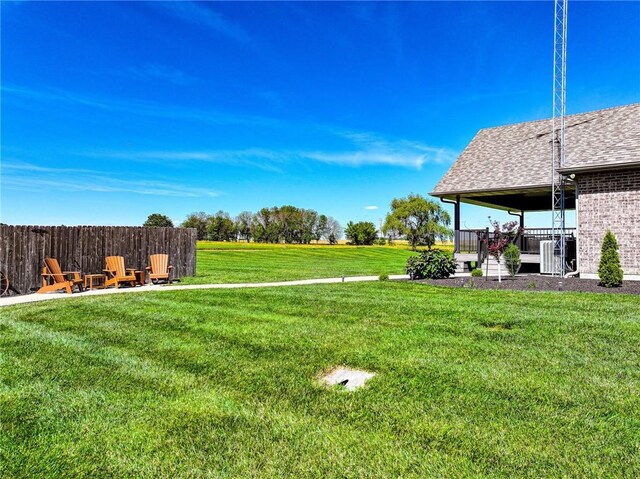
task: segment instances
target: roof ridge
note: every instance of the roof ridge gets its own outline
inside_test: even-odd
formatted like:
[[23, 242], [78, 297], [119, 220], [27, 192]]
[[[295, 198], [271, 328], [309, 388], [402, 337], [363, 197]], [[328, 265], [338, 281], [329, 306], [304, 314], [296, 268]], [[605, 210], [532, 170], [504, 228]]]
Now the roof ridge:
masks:
[[[627, 104], [587, 111], [586, 112], [574, 113], [565, 117], [566, 118], [573, 118], [578, 117], [584, 115], [598, 113], [613, 110], [636, 106], [640, 106], [640, 102], [636, 102]], [[552, 120], [552, 118], [545, 118], [543, 119], [526, 121], [522, 122], [517, 122], [500, 125], [489, 127], [481, 128], [478, 132], [482, 131], [491, 130], [513, 126], [517, 125], [532, 124], [537, 123], [548, 122]]]

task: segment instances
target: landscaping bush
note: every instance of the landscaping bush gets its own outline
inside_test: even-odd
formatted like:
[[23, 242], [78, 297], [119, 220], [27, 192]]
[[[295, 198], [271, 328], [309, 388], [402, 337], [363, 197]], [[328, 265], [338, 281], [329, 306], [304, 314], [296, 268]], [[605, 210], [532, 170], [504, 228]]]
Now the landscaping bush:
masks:
[[378, 237], [374, 242], [374, 245], [383, 246], [387, 245], [386, 244], [386, 239], [382, 237]]
[[623, 275], [623, 271], [621, 267], [618, 251], [618, 246], [616, 236], [608, 229], [603, 240], [601, 252], [601, 257], [598, 270], [598, 274], [600, 279], [600, 285], [606, 287], [618, 287], [622, 285]]
[[379, 275], [379, 281], [388, 281], [389, 279], [389, 275], [385, 273]]
[[519, 248], [513, 243], [509, 243], [502, 254], [502, 258], [504, 259], [505, 265], [509, 274], [513, 278], [517, 274], [519, 270], [521, 265], [520, 252]]
[[455, 272], [457, 264], [453, 257], [449, 254], [438, 250], [428, 250], [423, 252], [418, 256], [412, 256], [407, 260], [406, 271], [411, 279], [446, 279]]
[[471, 276], [474, 277], [482, 277], [483, 275], [482, 269], [478, 268], [471, 270]]

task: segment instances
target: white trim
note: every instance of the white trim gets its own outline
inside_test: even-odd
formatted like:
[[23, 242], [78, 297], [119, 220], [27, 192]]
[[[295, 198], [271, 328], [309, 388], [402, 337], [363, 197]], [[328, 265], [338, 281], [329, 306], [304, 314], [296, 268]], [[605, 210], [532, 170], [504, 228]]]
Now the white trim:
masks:
[[576, 237], [576, 271], [580, 271], [581, 264], [580, 251], [580, 221], [579, 198], [579, 186], [577, 181], [574, 181], [575, 185], [575, 215]]

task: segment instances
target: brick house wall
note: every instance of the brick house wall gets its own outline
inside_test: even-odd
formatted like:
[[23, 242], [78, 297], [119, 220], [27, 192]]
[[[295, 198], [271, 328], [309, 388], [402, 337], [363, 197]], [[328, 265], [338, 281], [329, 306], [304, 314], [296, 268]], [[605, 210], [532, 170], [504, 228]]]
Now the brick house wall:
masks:
[[610, 229], [617, 236], [621, 263], [625, 275], [640, 275], [640, 169], [633, 170], [602, 172], [577, 175], [578, 195], [577, 221], [578, 227], [578, 258], [580, 272], [588, 275], [597, 274], [602, 242], [606, 230]]

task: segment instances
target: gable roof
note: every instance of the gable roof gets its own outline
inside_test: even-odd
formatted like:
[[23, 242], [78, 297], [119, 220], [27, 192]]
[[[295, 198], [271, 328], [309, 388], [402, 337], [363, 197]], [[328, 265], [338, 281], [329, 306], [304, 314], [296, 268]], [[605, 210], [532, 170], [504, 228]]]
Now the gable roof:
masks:
[[[547, 119], [480, 130], [440, 181], [431, 194], [435, 196], [479, 192], [547, 188], [551, 186], [551, 120]], [[564, 172], [578, 171], [587, 169], [632, 166], [640, 166], [640, 103], [566, 116], [566, 152]]]

